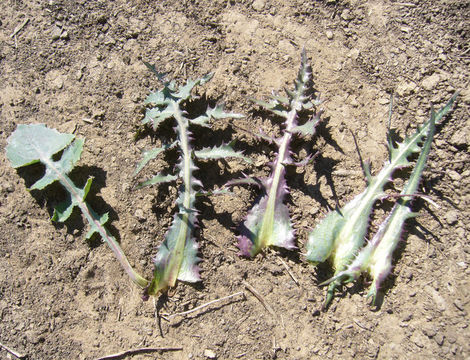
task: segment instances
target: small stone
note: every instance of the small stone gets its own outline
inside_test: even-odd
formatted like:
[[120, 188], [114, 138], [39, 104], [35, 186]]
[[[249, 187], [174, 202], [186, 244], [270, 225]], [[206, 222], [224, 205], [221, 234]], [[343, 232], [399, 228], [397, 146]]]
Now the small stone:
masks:
[[458, 219], [458, 212], [454, 210], [450, 210], [452, 211], [447, 212], [445, 216], [445, 221], [446, 219], [447, 224], [451, 225], [455, 225], [457, 223]]
[[430, 76], [425, 78], [422, 82], [422, 87], [426, 90], [430, 91], [434, 89], [438, 84], [440, 82], [440, 78], [439, 74], [434, 74]]
[[51, 33], [51, 37], [53, 41], [60, 39], [62, 33], [62, 29], [58, 27], [54, 27], [54, 28]]
[[209, 359], [217, 359], [217, 355], [216, 354], [213, 350], [207, 349], [205, 349], [204, 352], [204, 356]]
[[57, 77], [57, 78], [52, 81], [52, 86], [57, 89], [62, 89], [64, 82], [63, 78], [60, 76]]
[[137, 209], [134, 214], [134, 215], [137, 219], [140, 222], [144, 222], [146, 219], [144, 215], [144, 211], [141, 209]]
[[451, 144], [458, 147], [466, 146], [469, 143], [470, 139], [469, 132], [464, 129], [455, 132], [451, 138], [450, 141]]
[[429, 338], [434, 338], [432, 337], [436, 336], [437, 332], [434, 327], [430, 326], [432, 325], [427, 325], [422, 328], [422, 330], [423, 334]]
[[390, 103], [390, 98], [386, 97], [383, 97], [378, 100], [378, 101], [380, 105], [386, 105]]
[[434, 338], [435, 342], [440, 346], [442, 346], [444, 342], [444, 335], [440, 333], [439, 333], [434, 336]]
[[416, 89], [416, 85], [415, 83], [410, 81], [411, 82], [404, 82], [398, 85], [396, 91], [399, 96], [409, 95], [413, 93], [414, 93], [415, 89]]
[[352, 12], [348, 9], [345, 9], [341, 14], [341, 18], [346, 21], [352, 20], [355, 17], [350, 13]]
[[416, 332], [412, 335], [411, 340], [417, 347], [422, 348], [423, 348], [425, 344], [424, 345], [424, 340], [423, 335], [417, 332]]
[[413, 317], [412, 313], [409, 313], [405, 314], [402, 320], [403, 322], [407, 322], [411, 320]]
[[252, 8], [256, 11], [262, 11], [264, 9], [265, 5], [265, 0], [255, 0], [252, 4]]
[[64, 30], [65, 31], [62, 31], [60, 35], [60, 39], [65, 40], [69, 40], [69, 36], [68, 32]]
[[449, 170], [447, 173], [452, 180], [456, 182], [460, 182], [462, 178], [462, 177], [457, 171], [453, 170]]
[[330, 40], [332, 40], [334, 36], [333, 32], [331, 30], [327, 30], [325, 33], [326, 37]]
[[107, 18], [106, 15], [102, 14], [100, 15], [99, 15], [97, 19], [97, 23], [101, 24], [105, 24], [107, 22]]
[[321, 314], [320, 310], [317, 309], [312, 312], [312, 316], [313, 316], [315, 317], [320, 315]]
[[463, 311], [464, 311], [464, 308], [462, 303], [457, 299], [455, 299], [453, 303], [454, 303], [454, 305], [458, 310]]

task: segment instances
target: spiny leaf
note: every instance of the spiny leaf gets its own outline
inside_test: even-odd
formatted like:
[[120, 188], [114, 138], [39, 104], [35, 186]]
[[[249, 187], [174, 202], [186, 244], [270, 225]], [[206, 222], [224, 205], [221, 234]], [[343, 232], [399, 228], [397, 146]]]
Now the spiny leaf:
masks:
[[205, 114], [189, 120], [192, 124], [209, 127], [208, 122], [212, 119], [238, 118], [243, 118], [244, 115], [236, 113], [226, 113], [224, 110], [224, 105], [221, 103], [212, 108], [208, 107]]
[[83, 149], [84, 139], [77, 139], [69, 146], [65, 149], [59, 161], [53, 162], [53, 166], [48, 166], [43, 177], [34, 183], [31, 187], [32, 190], [42, 190], [47, 186], [55, 181], [60, 179], [60, 173], [64, 174], [68, 174], [73, 168], [80, 158]]
[[248, 163], [252, 163], [251, 159], [243, 155], [242, 151], [235, 151], [232, 147], [235, 141], [230, 142], [232, 143], [227, 144], [223, 144], [217, 147], [209, 148], [203, 148], [202, 150], [198, 150], [194, 152], [196, 157], [200, 159], [214, 159], [229, 158], [229, 157], [242, 159]]
[[186, 85], [180, 88], [179, 91], [174, 94], [177, 98], [184, 100], [186, 100], [191, 96], [191, 92], [194, 87], [198, 85], [202, 85], [206, 83], [211, 80], [214, 74], [215, 73], [210, 73], [200, 78], [193, 81], [194, 80], [189, 80]]
[[163, 183], [170, 182], [175, 180], [179, 177], [175, 175], [167, 175], [157, 174], [150, 179], [146, 181], [140, 183], [135, 187], [137, 188], [141, 188], [147, 186]]
[[[195, 282], [200, 281], [199, 272], [197, 265], [200, 259], [196, 256], [198, 247], [192, 236], [193, 231], [196, 220], [196, 212], [184, 207], [184, 193], [182, 193], [178, 201], [179, 207], [179, 211], [175, 216], [172, 224], [166, 236], [164, 241], [160, 246], [154, 260], [154, 276], [147, 291], [149, 295], [155, 295], [168, 289], [175, 286], [177, 280], [189, 282]], [[193, 194], [189, 203], [191, 207], [194, 202], [195, 195]]]
[[[76, 196], [72, 196], [69, 193], [67, 200], [61, 203], [55, 207], [52, 219], [54, 221], [61, 222], [65, 222], [70, 216], [75, 206], [79, 206], [84, 202], [87, 195], [91, 187], [93, 179], [91, 176], [87, 181], [83, 189], [76, 188]], [[93, 227], [93, 223], [89, 225]]]
[[147, 109], [146, 112], [144, 119], [142, 120], [142, 124], [151, 124], [152, 127], [155, 132], [161, 123], [167, 119], [172, 117], [174, 113], [171, 105], [168, 105], [167, 107], [162, 110], [159, 109], [161, 108], [155, 107], [156, 108]]
[[316, 126], [317, 126], [320, 120], [320, 114], [316, 114], [313, 118], [309, 120], [302, 125], [294, 127], [292, 130], [293, 133], [297, 133], [302, 135], [305, 136], [313, 136], [315, 133]]
[[[404, 221], [411, 216], [411, 212], [407, 206], [402, 207], [398, 204], [406, 205], [401, 198], [394, 209], [402, 209], [398, 214], [388, 218], [393, 225], [388, 227], [382, 224], [377, 235], [360, 251], [364, 244], [370, 216], [374, 203], [384, 194], [383, 189], [384, 185], [389, 182], [392, 174], [396, 169], [410, 164], [408, 157], [414, 153], [421, 152], [417, 165], [411, 176], [410, 184], [417, 186], [432, 139], [434, 128], [434, 123], [448, 112], [455, 99], [455, 94], [449, 101], [447, 105], [436, 114], [432, 112], [430, 120], [418, 127], [417, 131], [402, 142], [395, 145], [390, 145], [390, 159], [376, 176], [371, 176], [369, 167], [361, 160], [368, 182], [368, 187], [340, 210], [342, 217], [341, 221], [336, 213], [330, 213], [314, 230], [310, 235], [307, 245], [308, 252], [307, 259], [315, 263], [323, 261], [330, 257], [335, 269], [334, 277], [328, 281], [329, 285], [325, 306], [331, 301], [336, 288], [345, 282], [351, 281], [367, 268], [378, 280], [373, 283], [370, 294], [375, 294], [378, 283], [384, 278], [383, 274], [389, 271], [391, 264], [391, 256], [399, 238]], [[380, 244], [384, 244], [381, 253], [380, 260], [372, 260], [375, 249]], [[329, 228], [331, 219], [335, 219], [332, 233], [325, 235], [323, 230]], [[381, 275], [375, 275], [379, 261], [383, 265]], [[416, 191], [416, 188], [406, 186], [404, 195]], [[420, 143], [426, 135], [428, 136], [423, 149]], [[389, 239], [384, 241], [383, 237]]]
[[260, 101], [262, 100], [251, 99], [251, 101], [264, 108], [279, 116], [286, 118], [288, 116], [288, 112], [283, 104], [276, 100], [272, 100], [271, 102]]
[[239, 243], [240, 253], [245, 256], [254, 256], [268, 246], [276, 246], [291, 249], [295, 248], [294, 241], [294, 231], [287, 206], [283, 203], [287, 190], [285, 178], [285, 166], [292, 163], [290, 156], [289, 145], [295, 132], [303, 134], [313, 133], [315, 125], [319, 120], [319, 114], [314, 114], [311, 121], [301, 126], [297, 126], [297, 117], [303, 106], [312, 108], [314, 105], [308, 105], [313, 92], [310, 69], [305, 52], [303, 52], [297, 79], [294, 84], [295, 90], [287, 90], [287, 99], [276, 96], [269, 102], [254, 100], [258, 104], [276, 114], [285, 118], [282, 137], [272, 140], [280, 148], [273, 164], [272, 173], [263, 185], [266, 194], [248, 213], [247, 217], [240, 230]]
[[177, 145], [176, 141], [171, 144], [166, 144], [159, 148], [156, 148], [149, 150], [143, 152], [143, 157], [141, 161], [142, 162], [139, 162], [133, 175], [137, 175], [145, 166], [148, 162], [156, 158], [159, 154], [168, 149], [172, 148]]
[[[374, 304], [376, 299], [377, 291], [383, 281], [388, 275], [392, 268], [392, 256], [400, 240], [405, 221], [411, 217], [415, 216], [410, 207], [413, 199], [411, 196], [406, 196], [399, 199], [395, 205], [386, 221], [381, 225], [380, 230], [374, 237], [370, 243], [373, 250], [370, 257], [370, 262], [365, 263], [370, 274], [373, 280], [368, 295]], [[435, 126], [436, 114], [431, 107], [431, 116], [429, 122], [429, 129], [427, 137], [417, 161], [408, 181], [402, 191], [403, 195], [413, 194], [417, 191], [421, 176], [426, 164], [427, 159], [430, 151], [435, 131]]]
[[296, 248], [294, 241], [294, 233], [287, 206], [282, 203], [282, 196], [273, 205], [269, 204], [269, 198], [266, 194], [249, 212], [241, 230], [241, 234], [238, 238], [239, 242], [240, 254], [247, 257], [253, 257], [266, 247], [272, 246], [281, 247], [291, 250]]
[[[89, 230], [86, 235], [86, 239], [91, 239], [91, 238], [95, 233], [99, 233], [99, 229], [97, 224], [95, 223], [94, 223]], [[108, 213], [105, 213], [101, 216], [96, 216], [98, 224], [103, 225], [104, 225], [108, 222], [109, 218], [109, 217]]]
[[[235, 157], [249, 160], [240, 152], [235, 152], [229, 143], [210, 149], [206, 148], [195, 152], [191, 146], [192, 135], [189, 130], [190, 125], [199, 125], [209, 127], [209, 120], [230, 117], [238, 117], [242, 115], [224, 112], [222, 104], [218, 105], [213, 109], [209, 107], [204, 115], [189, 120], [186, 106], [191, 97], [191, 92], [195, 86], [204, 84], [212, 78], [212, 73], [194, 81], [190, 80], [183, 86], [178, 88], [174, 82], [165, 83], [164, 88], [150, 95], [146, 101], [151, 107], [148, 111], [145, 121], [158, 125], [164, 119], [171, 118], [176, 122], [177, 142], [180, 157], [178, 162], [174, 167], [179, 170], [179, 176], [158, 174], [154, 178], [140, 184], [139, 187], [146, 185], [175, 180], [180, 177], [182, 181], [177, 202], [178, 211], [168, 232], [154, 259], [154, 277], [146, 291], [148, 295], [155, 295], [176, 285], [177, 280], [192, 282], [200, 281], [197, 265], [197, 245], [192, 235], [196, 222], [197, 211], [194, 207], [194, 203], [197, 193], [195, 187], [202, 186], [201, 182], [192, 175], [197, 168], [193, 162], [192, 155], [198, 156], [202, 159], [212, 159], [228, 157]], [[138, 166], [136, 172], [140, 171], [150, 160], [167, 148], [160, 148], [144, 154], [144, 158]]]

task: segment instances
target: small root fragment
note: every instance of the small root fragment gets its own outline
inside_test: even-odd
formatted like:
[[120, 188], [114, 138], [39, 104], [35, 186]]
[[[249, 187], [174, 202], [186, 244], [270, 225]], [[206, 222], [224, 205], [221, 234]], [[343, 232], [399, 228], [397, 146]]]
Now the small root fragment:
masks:
[[176, 313], [175, 314], [162, 316], [162, 318], [163, 318], [168, 321], [172, 318], [178, 316], [184, 316], [209, 306], [213, 304], [238, 296], [243, 296], [241, 297], [246, 298], [245, 293], [241, 291], [215, 300], [213, 300], [209, 302], [192, 309], [184, 312]]
[[158, 352], [166, 352], [181, 351], [184, 349], [181, 347], [147, 347], [143, 348], [140, 348], [127, 350], [117, 353], [109, 355], [104, 356], [97, 359], [97, 360], [101, 360], [120, 359], [125, 357], [125, 356], [145, 353]]
[[276, 319], [277, 319], [276, 315], [273, 309], [266, 303], [264, 299], [261, 295], [253, 286], [248, 283], [244, 281], [242, 282], [246, 289], [252, 293], [260, 302], [271, 315]]

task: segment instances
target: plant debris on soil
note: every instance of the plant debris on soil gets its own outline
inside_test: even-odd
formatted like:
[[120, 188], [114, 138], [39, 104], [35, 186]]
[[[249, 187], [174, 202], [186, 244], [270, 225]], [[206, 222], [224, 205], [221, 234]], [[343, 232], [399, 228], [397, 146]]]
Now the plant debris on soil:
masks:
[[[208, 190], [218, 190], [229, 180], [243, 176], [268, 177], [276, 148], [243, 130], [259, 130], [271, 137], [279, 137], [282, 128], [263, 111], [255, 110], [249, 98], [266, 99], [271, 91], [289, 87], [297, 72], [301, 49], [306, 50], [324, 111], [315, 141], [292, 141], [291, 148], [300, 158], [319, 152], [313, 163], [289, 169], [286, 177], [290, 191], [285, 202], [293, 220], [299, 252], [270, 250], [252, 260], [238, 257], [236, 226], [245, 218], [257, 195], [251, 188], [233, 187], [234, 194], [211, 195], [198, 201], [201, 284], [181, 284], [166, 297], [146, 302], [99, 237], [84, 241], [87, 228], [77, 211], [63, 225], [50, 222], [54, 207], [67, 197], [58, 185], [38, 191], [26, 189], [42, 176], [43, 167], [13, 170], [3, 150], [0, 154], [0, 357], [39, 359], [93, 359], [116, 355], [134, 359], [157, 357], [168, 359], [367, 359], [464, 359], [469, 357], [470, 265], [470, 163], [469, 158], [470, 116], [470, 3], [459, 0], [389, 2], [378, 0], [354, 0], [286, 1], [282, 0], [86, 1], [71, 2], [60, 0], [28, 2], [7, 0], [0, 16], [0, 142], [2, 150], [18, 124], [40, 124], [86, 139], [82, 158], [69, 176], [82, 188], [90, 175], [95, 178], [87, 200], [98, 214], [109, 213], [109, 231], [120, 243], [133, 268], [150, 279], [153, 269], [151, 261], [175, 215], [178, 184], [162, 184], [137, 190], [133, 172], [144, 150], [174, 141], [170, 125], [155, 137], [142, 135], [145, 96], [159, 86], [143, 62], [150, 63], [180, 83], [214, 71], [213, 80], [198, 90], [199, 99], [192, 104], [196, 112], [225, 100], [225, 111], [246, 114], [245, 118], [229, 119], [213, 124], [211, 138], [195, 131], [194, 144], [197, 149], [237, 140], [236, 149], [253, 160], [252, 166], [233, 159], [199, 163], [197, 174]], [[386, 139], [389, 103], [394, 93], [393, 127], [400, 139], [428, 119], [431, 103], [437, 110], [457, 91], [461, 91], [457, 103], [438, 128], [419, 190], [440, 206], [436, 209], [418, 198], [412, 207], [421, 214], [408, 222], [405, 235], [394, 258], [392, 273], [383, 283], [378, 309], [370, 308], [364, 298], [370, 283], [366, 276], [340, 289], [327, 312], [321, 311], [326, 289], [318, 286], [334, 274], [329, 264], [314, 269], [305, 262], [307, 235], [328, 212], [349, 202], [365, 185], [352, 134], [356, 137], [363, 159], [371, 161], [371, 169], [380, 169], [388, 157]], [[169, 153], [141, 172], [145, 179], [175, 163], [177, 154]], [[370, 233], [374, 233], [394, 202], [385, 200], [374, 212]], [[403, 173], [385, 191], [399, 193], [410, 173]], [[229, 297], [242, 291], [244, 296]]]

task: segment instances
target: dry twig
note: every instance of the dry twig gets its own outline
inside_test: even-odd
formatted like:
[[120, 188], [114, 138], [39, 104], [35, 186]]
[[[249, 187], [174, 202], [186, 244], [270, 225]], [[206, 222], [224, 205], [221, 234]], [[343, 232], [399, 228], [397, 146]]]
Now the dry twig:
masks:
[[21, 24], [16, 27], [10, 36], [12, 38], [16, 36], [29, 22], [30, 20], [31, 19], [27, 18]]
[[6, 350], [8, 352], [16, 357], [16, 358], [20, 359], [24, 359], [28, 356], [26, 354], [20, 353], [16, 351], [1, 343], [0, 344], [0, 348], [2, 348]]
[[261, 303], [270, 314], [275, 318], [276, 318], [276, 315], [273, 309], [265, 302], [263, 297], [261, 295], [253, 286], [248, 283], [244, 281], [243, 280], [243, 284], [247, 290], [251, 292]]
[[288, 265], [287, 264], [282, 258], [278, 257], [278, 259], [285, 268], [289, 275], [296, 284], [296, 285], [300, 287], [299, 281], [298, 280], [292, 272]]
[[118, 359], [128, 355], [141, 354], [139, 353], [161, 352], [177, 351], [181, 351], [184, 349], [181, 347], [156, 347], [158, 348], [150, 347], [145, 347], [147, 348], [142, 348], [126, 350], [118, 353], [113, 354], [98, 358], [97, 360], [103, 360]]
[[166, 315], [165, 317], [161, 316], [166, 320], [169, 320], [174, 317], [179, 316], [184, 316], [191, 313], [199, 310], [218, 302], [235, 297], [240, 295], [244, 297], [245, 299], [245, 293], [243, 292], [238, 292], [218, 299], [213, 300], [209, 302], [187, 311], [173, 314], [171, 315]]

